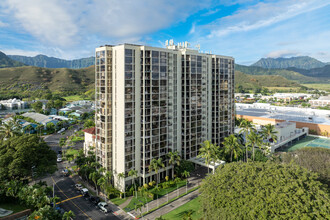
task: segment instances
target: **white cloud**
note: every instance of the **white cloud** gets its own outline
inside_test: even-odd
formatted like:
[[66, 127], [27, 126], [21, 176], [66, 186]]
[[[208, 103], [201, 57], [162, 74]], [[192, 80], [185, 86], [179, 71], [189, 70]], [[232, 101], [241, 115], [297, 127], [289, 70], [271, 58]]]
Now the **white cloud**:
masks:
[[67, 4], [65, 1], [53, 0], [43, 1], [45, 0], [26, 0], [22, 1], [18, 0], [7, 0], [4, 4], [11, 16], [15, 18], [19, 25], [32, 35], [42, 42], [46, 42], [52, 45], [67, 46], [74, 43], [76, 37], [78, 37], [78, 28], [73, 18], [72, 18], [70, 10], [66, 9]]
[[1, 21], [0, 22], [0, 27], [4, 27], [8, 26], [8, 24]]
[[271, 58], [285, 57], [300, 56], [301, 54], [300, 52], [293, 50], [276, 50], [278, 51], [273, 51], [267, 54], [266, 57]]
[[93, 35], [100, 39], [107, 39], [107, 43], [135, 39], [135, 43], [147, 34], [168, 27], [174, 23], [184, 21], [189, 15], [210, 5], [212, 0], [201, 1], [195, 0], [184, 0], [180, 1], [172, 0], [142, 0], [138, 1], [134, 0], [125, 0], [121, 1], [113, 0], [43, 0], [6, 0], [1, 3], [3, 12], [10, 16], [12, 22], [15, 22], [26, 31], [46, 45], [62, 48], [66, 48], [81, 44], [85, 44]]
[[221, 18], [216, 21], [210, 25], [205, 26], [201, 28], [211, 29], [210, 33], [209, 38], [225, 36], [226, 35], [237, 32], [242, 32], [259, 29], [259, 28], [266, 27], [271, 25], [288, 19], [296, 16], [300, 14], [320, 8], [330, 4], [328, 0], [284, 0], [280, 1], [277, 1], [273, 3], [259, 3], [257, 4], [242, 10], [238, 10], [235, 14]]
[[31, 56], [31, 57], [41, 54], [41, 52], [39, 51], [31, 51], [16, 49], [2, 49], [2, 53], [3, 52], [7, 55], [16, 55]]

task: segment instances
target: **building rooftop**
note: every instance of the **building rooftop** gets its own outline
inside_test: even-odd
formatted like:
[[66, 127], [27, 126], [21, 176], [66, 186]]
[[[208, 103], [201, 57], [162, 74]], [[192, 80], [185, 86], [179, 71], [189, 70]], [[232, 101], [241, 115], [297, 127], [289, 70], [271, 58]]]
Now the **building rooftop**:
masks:
[[83, 132], [88, 133], [94, 135], [95, 133], [95, 127], [91, 127], [93, 128], [88, 128], [83, 130]]
[[236, 114], [241, 115], [269, 118], [284, 120], [289, 121], [293, 121], [310, 123], [323, 124], [330, 125], [330, 111], [326, 110], [311, 109], [301, 108], [285, 107], [260, 105], [252, 104], [246, 104], [236, 103]]

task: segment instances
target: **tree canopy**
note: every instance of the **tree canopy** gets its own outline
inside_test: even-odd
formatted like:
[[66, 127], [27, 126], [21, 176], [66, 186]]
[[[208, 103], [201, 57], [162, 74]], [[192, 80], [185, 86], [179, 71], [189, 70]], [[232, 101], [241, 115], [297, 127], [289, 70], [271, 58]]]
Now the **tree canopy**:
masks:
[[319, 178], [321, 182], [327, 183], [330, 187], [330, 149], [323, 148], [319, 147], [307, 147], [300, 149], [293, 152], [283, 153], [282, 153], [281, 157], [283, 162], [285, 163], [289, 163], [293, 162], [311, 171], [318, 173], [320, 176]]
[[260, 162], [246, 163], [234, 162], [217, 169], [214, 175], [208, 176], [201, 186], [201, 195], [202, 207], [205, 219], [306, 219], [326, 219], [330, 214], [330, 196], [328, 191], [322, 183], [317, 180], [317, 175], [293, 164], [282, 164], [271, 162]]
[[32, 176], [40, 176], [46, 173], [52, 173], [56, 171], [56, 153], [50, 149], [50, 147], [42, 140], [38, 137], [34, 135], [24, 135], [18, 136], [11, 137], [6, 140], [0, 141], [0, 179], [24, 179]]

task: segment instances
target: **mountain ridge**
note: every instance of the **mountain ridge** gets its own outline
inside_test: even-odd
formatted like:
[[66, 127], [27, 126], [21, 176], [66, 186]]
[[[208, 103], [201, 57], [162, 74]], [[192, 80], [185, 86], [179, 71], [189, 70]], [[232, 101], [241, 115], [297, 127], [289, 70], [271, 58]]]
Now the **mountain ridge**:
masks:
[[301, 69], [307, 69], [320, 68], [325, 66], [329, 63], [322, 62], [314, 58], [307, 56], [296, 56], [298, 57], [282, 58], [283, 57], [275, 58], [262, 58], [255, 63], [249, 66], [256, 66], [261, 67], [267, 69], [284, 69], [288, 68], [293, 67]]
[[26, 65], [18, 61], [16, 61], [10, 58], [4, 53], [0, 51], [0, 68], [15, 67], [24, 66]]
[[67, 60], [53, 57], [49, 57], [45, 55], [40, 54], [33, 57], [17, 55], [6, 55], [10, 58], [16, 61], [18, 61], [27, 65], [32, 66], [48, 68], [64, 68], [77, 69], [89, 67], [89, 66], [94, 65], [95, 61], [95, 57], [90, 57], [78, 59], [71, 60]]

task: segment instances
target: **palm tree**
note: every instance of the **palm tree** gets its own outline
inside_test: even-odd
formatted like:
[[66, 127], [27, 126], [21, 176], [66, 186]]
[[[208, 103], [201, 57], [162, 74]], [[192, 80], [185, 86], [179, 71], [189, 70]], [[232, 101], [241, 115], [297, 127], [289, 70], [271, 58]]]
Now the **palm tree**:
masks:
[[1, 139], [8, 138], [18, 135], [20, 133], [17, 126], [15, 126], [15, 124], [11, 121], [3, 123], [2, 124], [0, 127], [0, 137]]
[[180, 166], [181, 158], [178, 152], [177, 151], [175, 152], [170, 152], [166, 155], [169, 157], [169, 164], [172, 165], [173, 165], [172, 174], [172, 178], [174, 178], [174, 173], [175, 165], [176, 165]]
[[223, 143], [225, 150], [226, 153], [230, 153], [230, 161], [232, 162], [234, 155], [234, 159], [238, 158], [238, 156], [242, 151], [241, 146], [237, 137], [233, 134], [231, 134], [231, 135], [225, 138]]
[[252, 132], [248, 134], [247, 139], [247, 144], [251, 146], [252, 148], [253, 162], [255, 158], [255, 148], [257, 145], [260, 149], [260, 145], [261, 146], [263, 142], [263, 138], [259, 134], [255, 132]]
[[186, 194], [187, 192], [188, 177], [190, 176], [190, 172], [186, 170], [181, 174], [181, 175], [186, 178]]
[[159, 181], [159, 177], [158, 173], [159, 169], [163, 168], [165, 167], [163, 161], [162, 163], [162, 158], [157, 159], [159, 160], [155, 159], [152, 159], [149, 166], [149, 172], [152, 172], [154, 170], [157, 176], [157, 186]]
[[44, 127], [43, 125], [39, 125], [36, 127], [37, 133], [39, 131], [41, 137], [41, 130], [45, 128]]
[[97, 172], [93, 172], [89, 174], [89, 179], [91, 179], [95, 185], [96, 191], [97, 196], [98, 194], [98, 188], [97, 184], [99, 177], [100, 179], [100, 174]]
[[29, 125], [24, 128], [25, 133], [27, 130], [30, 135], [32, 130], [33, 130], [33, 126], [31, 125]]
[[279, 133], [275, 130], [275, 126], [270, 124], [265, 125], [262, 129], [262, 133], [261, 131], [263, 138], [267, 140], [268, 143], [269, 139], [270, 137], [276, 144], [277, 140], [277, 135], [275, 134]]
[[254, 126], [250, 121], [246, 120], [242, 120], [241, 124], [238, 126], [243, 129], [239, 132], [245, 134], [245, 140], [246, 156], [246, 162], [248, 162], [248, 150], [247, 137], [250, 132], [254, 130]]
[[134, 181], [135, 192], [136, 196], [137, 199], [137, 193], [135, 179], [138, 175], [138, 171], [136, 170], [131, 170], [127, 173], [129, 174], [127, 175], [132, 177], [132, 185]]
[[63, 214], [63, 218], [61, 219], [65, 220], [69, 220], [74, 218], [75, 216], [75, 215], [72, 211], [71, 209], [70, 211], [66, 212]]
[[[105, 192], [105, 191], [107, 184], [106, 178], [103, 176], [102, 177], [98, 179], [97, 184], [98, 185], [99, 185], [101, 189]], [[104, 197], [105, 201], [107, 201], [106, 197], [106, 193], [104, 193]]]
[[205, 159], [205, 162], [208, 168], [208, 174], [209, 172], [209, 165], [212, 159], [212, 152], [213, 144], [208, 140], [204, 141], [201, 145], [202, 146], [199, 150], [199, 153], [197, 157], [200, 157]]
[[[119, 182], [121, 179], [125, 179], [125, 173], [123, 172], [121, 173], [119, 173], [117, 174]], [[125, 183], [124, 186], [124, 193], [123, 191], [124, 195], [124, 199], [125, 197]], [[122, 198], [122, 191], [120, 194], [120, 198]]]

